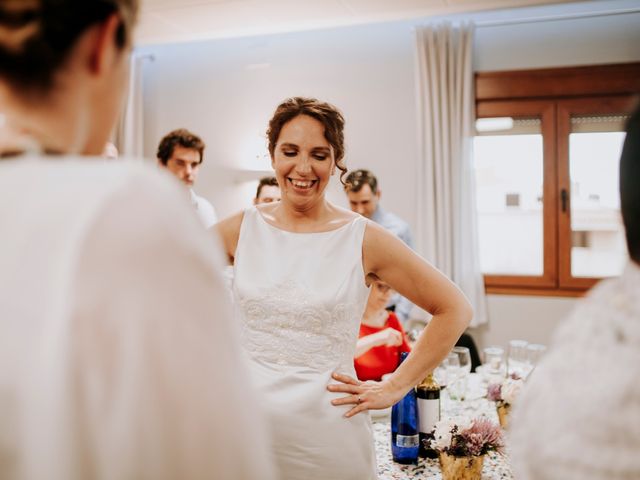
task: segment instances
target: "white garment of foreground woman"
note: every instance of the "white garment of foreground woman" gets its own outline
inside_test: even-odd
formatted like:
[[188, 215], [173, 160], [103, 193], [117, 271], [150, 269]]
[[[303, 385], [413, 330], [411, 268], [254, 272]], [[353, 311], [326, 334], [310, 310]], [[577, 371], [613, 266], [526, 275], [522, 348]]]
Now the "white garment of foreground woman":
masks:
[[4, 480], [76, 480], [275, 479], [267, 451], [268, 445], [247, 376], [220, 271], [221, 260], [212, 238], [204, 231], [182, 191], [168, 176], [132, 163], [105, 163], [100, 159], [20, 156], [13, 159], [0, 159], [0, 244], [0, 477]]

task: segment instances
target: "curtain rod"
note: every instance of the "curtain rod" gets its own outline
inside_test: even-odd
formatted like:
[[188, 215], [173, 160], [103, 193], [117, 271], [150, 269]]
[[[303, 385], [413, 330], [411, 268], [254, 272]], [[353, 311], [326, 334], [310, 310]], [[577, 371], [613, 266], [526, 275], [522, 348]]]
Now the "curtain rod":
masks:
[[640, 8], [630, 8], [628, 9], [600, 12], [590, 12], [560, 15], [553, 15], [523, 19], [503, 20], [480, 22], [474, 22], [477, 29], [478, 28], [489, 27], [506, 26], [533, 23], [558, 21], [610, 16], [640, 13]]

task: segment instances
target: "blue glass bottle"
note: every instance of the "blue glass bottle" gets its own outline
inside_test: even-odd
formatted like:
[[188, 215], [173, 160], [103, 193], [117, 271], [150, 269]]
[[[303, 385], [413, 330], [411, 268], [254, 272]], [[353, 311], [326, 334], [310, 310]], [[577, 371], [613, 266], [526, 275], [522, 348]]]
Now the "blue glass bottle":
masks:
[[[417, 463], [419, 448], [419, 431], [418, 426], [417, 403], [415, 389], [412, 388], [404, 397], [392, 407], [391, 424], [391, 449], [393, 460], [398, 463], [405, 464], [413, 464]], [[400, 363], [407, 357], [408, 353], [402, 352], [400, 355]]]

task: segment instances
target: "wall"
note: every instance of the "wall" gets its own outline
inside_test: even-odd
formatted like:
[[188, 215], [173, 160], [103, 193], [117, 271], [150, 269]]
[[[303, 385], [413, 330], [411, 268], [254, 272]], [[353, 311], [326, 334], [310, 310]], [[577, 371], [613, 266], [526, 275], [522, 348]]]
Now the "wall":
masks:
[[[413, 224], [411, 200], [416, 196], [411, 174], [415, 169], [416, 153], [412, 38], [404, 25], [379, 25], [242, 39], [234, 39], [152, 48], [156, 61], [147, 64], [145, 72], [145, 153], [153, 157], [156, 144], [164, 133], [179, 126], [191, 128], [207, 142], [206, 158], [197, 187], [199, 193], [209, 198], [223, 217], [251, 203], [256, 181], [241, 182], [258, 176], [247, 170], [270, 168], [266, 153], [264, 132], [271, 114], [280, 101], [294, 95], [314, 96], [335, 103], [346, 116], [347, 163], [349, 168], [370, 167], [383, 179], [382, 189], [389, 209], [406, 213]], [[329, 198], [347, 206], [337, 178], [333, 183]]]
[[[311, 95], [333, 102], [342, 109], [346, 117], [347, 161], [349, 168], [369, 167], [381, 178], [384, 207], [401, 215], [415, 227], [414, 202], [417, 187], [413, 180], [417, 160], [413, 38], [415, 25], [422, 21], [399, 22], [269, 36], [143, 48], [141, 53], [154, 53], [155, 60], [145, 66], [145, 154], [154, 158], [157, 143], [163, 134], [176, 127], [190, 128], [201, 135], [207, 143], [206, 158], [197, 187], [198, 192], [211, 200], [221, 215], [225, 216], [250, 204], [259, 172], [269, 168], [264, 141], [264, 132], [269, 117], [278, 102], [290, 95]], [[637, 7], [637, 2], [609, 0], [450, 17], [454, 20], [474, 18], [478, 23], [475, 47], [476, 70], [495, 70], [640, 61], [640, 14], [614, 15], [577, 19], [489, 26], [488, 22], [542, 17]], [[575, 304], [575, 299], [491, 295], [489, 299], [490, 325], [473, 331], [479, 344], [505, 344], [512, 337], [547, 343], [555, 326]], [[330, 200], [346, 206], [339, 184], [336, 179], [328, 192]]]

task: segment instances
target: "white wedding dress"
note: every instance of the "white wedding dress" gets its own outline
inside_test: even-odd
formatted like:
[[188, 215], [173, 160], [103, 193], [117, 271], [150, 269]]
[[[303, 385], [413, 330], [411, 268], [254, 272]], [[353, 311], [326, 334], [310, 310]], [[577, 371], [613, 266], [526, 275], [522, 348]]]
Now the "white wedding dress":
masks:
[[367, 220], [361, 216], [335, 230], [318, 233], [294, 233], [282, 230], [268, 223], [255, 207], [245, 211], [235, 257], [234, 298], [243, 328], [245, 345], [251, 359], [252, 373], [261, 396], [255, 400], [264, 405], [270, 418], [274, 453], [282, 480], [364, 480], [377, 478], [370, 416], [366, 412], [347, 419], [343, 416], [352, 406], [333, 406], [330, 400], [346, 395], [329, 392], [326, 385], [336, 382], [331, 379], [332, 372], [337, 371], [356, 377], [353, 361], [360, 321], [368, 295], [362, 264], [362, 243]]

